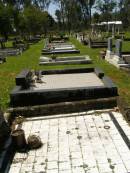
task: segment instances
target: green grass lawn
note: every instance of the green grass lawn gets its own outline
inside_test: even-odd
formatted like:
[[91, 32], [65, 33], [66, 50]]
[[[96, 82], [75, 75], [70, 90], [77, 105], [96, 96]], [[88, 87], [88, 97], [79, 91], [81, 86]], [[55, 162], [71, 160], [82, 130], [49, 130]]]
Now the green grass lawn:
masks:
[[[21, 70], [26, 69], [32, 69], [36, 70], [41, 69], [57, 69], [75, 67], [100, 67], [106, 74], [106, 75], [110, 76], [115, 83], [118, 87], [119, 89], [119, 93], [126, 101], [126, 102], [130, 104], [130, 78], [129, 74], [125, 72], [118, 69], [112, 65], [105, 61], [100, 59], [99, 56], [99, 51], [102, 49], [91, 49], [86, 46], [82, 45], [76, 40], [72, 38], [71, 37], [71, 42], [75, 44], [77, 48], [79, 48], [81, 52], [81, 56], [85, 54], [90, 56], [93, 61], [93, 65], [76, 65], [56, 66], [39, 66], [39, 59], [41, 52], [42, 47], [43, 49], [43, 41], [31, 46], [30, 48], [21, 55], [14, 57], [8, 57], [6, 63], [0, 65], [0, 105], [2, 109], [6, 109], [9, 105], [9, 94], [15, 85], [15, 78], [16, 76]], [[65, 54], [61, 56], [70, 56]], [[127, 44], [126, 47], [128, 46]]]
[[130, 41], [124, 41], [123, 44], [123, 51], [129, 51], [130, 53]]
[[5, 43], [5, 46], [8, 47], [12, 47], [13, 46], [12, 41], [9, 41]]

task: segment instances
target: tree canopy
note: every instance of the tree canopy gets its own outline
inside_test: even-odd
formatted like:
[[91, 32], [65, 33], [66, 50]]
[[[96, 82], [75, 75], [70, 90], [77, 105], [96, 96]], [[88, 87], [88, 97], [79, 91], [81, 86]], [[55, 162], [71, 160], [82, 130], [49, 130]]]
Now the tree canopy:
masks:
[[14, 0], [0, 0], [0, 33], [3, 37], [7, 38], [9, 34], [22, 34], [20, 35], [27, 34], [36, 34], [45, 33], [51, 29], [55, 23], [54, 19], [50, 15], [47, 11], [48, 5], [49, 7], [50, 0], [18, 0], [20, 1]]
[[[4, 36], [7, 40], [8, 34], [31, 34], [46, 33], [51, 30], [57, 29], [61, 31], [76, 31], [86, 29], [90, 27], [92, 23], [96, 22], [97, 23], [103, 21], [105, 22], [111, 20], [119, 20], [123, 21], [124, 27], [128, 28], [130, 25], [130, 0], [109, 0], [111, 1], [105, 0], [0, 0], [0, 35]], [[55, 12], [56, 20], [52, 19], [54, 18], [47, 12], [48, 6], [52, 3], [56, 4], [58, 8]]]

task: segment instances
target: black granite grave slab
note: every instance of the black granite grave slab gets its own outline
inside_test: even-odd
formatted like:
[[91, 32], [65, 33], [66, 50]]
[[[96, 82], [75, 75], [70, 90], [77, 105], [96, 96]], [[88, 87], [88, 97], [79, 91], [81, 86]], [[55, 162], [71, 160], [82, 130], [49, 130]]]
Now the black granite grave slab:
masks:
[[107, 48], [107, 45], [108, 47], [107, 41], [99, 41], [91, 40], [91, 39], [87, 42], [89, 43], [89, 47], [92, 48]]
[[16, 80], [16, 85], [18, 86], [22, 86], [22, 88], [28, 88], [30, 85], [31, 78], [32, 76], [32, 72], [28, 70], [24, 70], [16, 77], [15, 82]]
[[[17, 85], [14, 89], [10, 94], [11, 106], [15, 107], [20, 106], [30, 106], [37, 105], [50, 104], [64, 102], [73, 101], [86, 100], [104, 98], [114, 97], [118, 96], [118, 92], [117, 88], [110, 79], [107, 78], [102, 71], [97, 69], [91, 68], [85, 68], [79, 69], [73, 69], [55, 70], [51, 70], [41, 71], [41, 75], [43, 75], [44, 80], [44, 76], [48, 75], [48, 78], [53, 75], [58, 75], [69, 74], [68, 78], [70, 74], [72, 74], [76, 76], [83, 73], [87, 76], [89, 73], [93, 73], [94, 76], [95, 74], [95, 78], [99, 80], [102, 85], [98, 85], [98, 83], [96, 86], [92, 84], [92, 86], [90, 85], [87, 86], [87, 84], [79, 86], [66, 87], [66, 86], [59, 88], [61, 87], [49, 87], [45, 89], [43, 88], [39, 88], [39, 89], [32, 87], [25, 89], [22, 88], [22, 82], [24, 83], [25, 78], [24, 80], [23, 78], [27, 76], [27, 72], [23, 73], [22, 72], [22, 77], [20, 76], [17, 77]], [[60, 81], [58, 81], [59, 83], [60, 85]], [[70, 80], [71, 82], [71, 79], [67, 79]], [[85, 77], [84, 80], [86, 80]], [[72, 83], [73, 85], [73, 80]]]

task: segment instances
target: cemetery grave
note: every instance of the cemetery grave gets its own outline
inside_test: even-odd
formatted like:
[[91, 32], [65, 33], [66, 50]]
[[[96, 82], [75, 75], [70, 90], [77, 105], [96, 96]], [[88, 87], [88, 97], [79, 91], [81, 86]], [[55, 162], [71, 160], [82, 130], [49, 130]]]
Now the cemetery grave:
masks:
[[[130, 51], [129, 47], [130, 35], [130, 0], [114, 0], [110, 1], [104, 0], [72, 0], [35, 0], [17, 1], [1, 0], [0, 3], [0, 173], [130, 173], [130, 69]], [[11, 58], [5, 59], [9, 56], [13, 56]]]
[[53, 70], [43, 70], [35, 72], [32, 72], [28, 70], [24, 71], [21, 72], [16, 78], [16, 86], [12, 92], [10, 94], [11, 106], [15, 107], [22, 106], [36, 105], [49, 104], [62, 102], [94, 99], [103, 98], [109, 98], [118, 96], [117, 88], [108, 77], [106, 77], [102, 71], [95, 68], [77, 68], [75, 69]]
[[77, 40], [85, 45], [88, 45], [90, 49], [91, 48], [107, 48], [107, 42], [105, 38], [104, 40], [104, 37], [99, 33], [100, 34], [96, 33], [95, 32], [95, 36], [93, 33], [87, 34], [81, 33], [77, 33], [76, 36]]
[[31, 36], [33, 35], [28, 35], [24, 38], [26, 42], [30, 45], [38, 43], [42, 38], [42, 36], [40, 35]]
[[123, 52], [122, 49], [122, 40], [118, 39], [117, 41], [116, 39], [116, 49], [115, 53], [112, 49], [112, 38], [109, 38], [108, 41], [108, 47], [105, 59], [112, 64], [119, 68], [130, 68], [130, 52]]
[[6, 43], [9, 41], [4, 40], [6, 39], [0, 38], [1, 47], [0, 50], [0, 54], [4, 54], [6, 56], [16, 56], [22, 54], [22, 52], [28, 49], [29, 47], [30, 42], [31, 44], [38, 43], [42, 38], [41, 36], [37, 35], [35, 36], [33, 36], [27, 37], [23, 39], [19, 36], [20, 37], [15, 37], [7, 40], [10, 40], [12, 42], [12, 46], [7, 46], [6, 48]]
[[[69, 72], [72, 69], [64, 70], [43, 70], [41, 67], [41, 70], [36, 71], [34, 76], [34, 71], [25, 73], [16, 78], [16, 90], [14, 101], [19, 104], [12, 107], [9, 110], [13, 116], [22, 115], [26, 117], [24, 122], [22, 124], [23, 131], [24, 129], [26, 140], [29, 134], [34, 134], [40, 137], [43, 143], [44, 143], [42, 147], [36, 150], [32, 150], [28, 152], [28, 156], [26, 153], [14, 153], [12, 164], [5, 159], [3, 162], [6, 167], [2, 168], [8, 173], [17, 172], [21, 173], [26, 171], [30, 172], [38, 170], [52, 172], [56, 171], [63, 172], [75, 171], [79, 172], [84, 171], [101, 173], [105, 169], [112, 173], [113, 170], [118, 173], [118, 171], [129, 171], [129, 157], [127, 156], [129, 151], [124, 137], [122, 137], [122, 128], [127, 137], [129, 132], [124, 130], [129, 128], [128, 123], [125, 127], [122, 127], [122, 123], [126, 123], [121, 114], [113, 112], [114, 116], [121, 125], [121, 130], [117, 128], [117, 127], [112, 115], [108, 113], [107, 109], [105, 116], [102, 109], [105, 108], [112, 108], [117, 106], [116, 98], [118, 94], [117, 91], [117, 87], [107, 78], [102, 71], [93, 68], [73, 69]], [[60, 146], [61, 142], [63, 146], [67, 151], [73, 145], [72, 150], [78, 151], [77, 147], [85, 148], [82, 144], [87, 143], [86, 147], [88, 147], [88, 142], [94, 145], [89, 146], [89, 150], [93, 156], [91, 157], [92, 163], [89, 162], [87, 151], [84, 152], [80, 151], [79, 154], [84, 153], [83, 158], [78, 156], [75, 160], [75, 155], [70, 151], [72, 154], [72, 159], [68, 160], [69, 154], [64, 153]], [[53, 126], [51, 124], [54, 120], [60, 122], [60, 121], [69, 122], [76, 120], [74, 126], [67, 124], [67, 130], [63, 131], [61, 127], [64, 123], [55, 124], [55, 129], [61, 129], [61, 135], [51, 135], [50, 131]], [[85, 128], [90, 129], [96, 128], [95, 136], [93, 136], [93, 132], [88, 134], [90, 138], [85, 138], [84, 128], [82, 119], [85, 119], [90, 118], [93, 124], [97, 123], [94, 127], [87, 123]], [[54, 144], [57, 140], [51, 136], [63, 137], [59, 142], [57, 146], [52, 146], [51, 150], [59, 150], [55, 154], [52, 152], [47, 152], [49, 150], [45, 147], [48, 143], [51, 145], [50, 139]], [[75, 137], [68, 146], [65, 142], [66, 138], [65, 134], [69, 135], [72, 131], [72, 135], [68, 137]], [[94, 113], [90, 114], [86, 111], [88, 107], [89, 110], [96, 109], [100, 109], [101, 113]], [[55, 159], [55, 167], [49, 158], [57, 154], [59, 155], [59, 159]], [[46, 122], [49, 122], [50, 124], [45, 133], [44, 126], [46, 129]], [[10, 145], [9, 145], [7, 151], [9, 152], [3, 154], [9, 157]], [[45, 161], [43, 158], [42, 152], [44, 149], [47, 154], [46, 157], [44, 151]], [[46, 133], [50, 135], [49, 141], [45, 138]], [[66, 161], [61, 164], [62, 157], [67, 159], [67, 163]], [[98, 154], [99, 146], [103, 146], [102, 151], [100, 147], [100, 154]], [[76, 124], [82, 124], [82, 127], [77, 128]], [[105, 163], [101, 163], [95, 164], [97, 159], [99, 163], [105, 160]], [[102, 137], [104, 141], [102, 141], [99, 136], [97, 140], [97, 134]], [[35, 116], [27, 119], [27, 115]], [[50, 114], [52, 116], [45, 117], [43, 116]], [[81, 96], [86, 92], [85, 98]], [[111, 149], [107, 144], [112, 144]], [[99, 121], [103, 118], [103, 124]], [[78, 147], [74, 144], [78, 141]], [[67, 96], [66, 87], [69, 91]], [[116, 154], [112, 155], [111, 156], [111, 151]], [[39, 100], [46, 101], [39, 103]], [[73, 70], [77, 70], [80, 72], [74, 72]], [[80, 92], [76, 92], [77, 87]], [[77, 131], [73, 132], [74, 127]], [[36, 153], [39, 152], [40, 152], [40, 156]], [[57, 92], [61, 89], [61, 93]], [[45, 95], [41, 95], [43, 91]], [[32, 100], [36, 100], [35, 104]], [[81, 144], [79, 142], [84, 139]], [[70, 164], [75, 166], [70, 167]], [[66, 102], [62, 103], [64, 99]], [[57, 99], [58, 103], [55, 103]], [[61, 115], [58, 115], [59, 111]], [[73, 114], [70, 112], [76, 112]], [[108, 133], [109, 129], [111, 133]], [[117, 133], [114, 136], [113, 133]], [[94, 149], [94, 152], [90, 151]], [[50, 160], [46, 162], [46, 159]], [[117, 163], [123, 161], [123, 163]], [[47, 100], [41, 98], [43, 97]], [[117, 118], [119, 114], [119, 119]], [[107, 122], [110, 117], [109, 122]], [[61, 153], [63, 153], [61, 157]]]
[[1, 49], [4, 49], [5, 47], [6, 40], [4, 38], [0, 37], [0, 41]]
[[89, 47], [92, 48], [107, 48], [107, 41], [97, 41], [90, 39], [89, 38], [88, 43]]
[[0, 64], [4, 63], [5, 61], [6, 63], [6, 58], [4, 54], [0, 54]]
[[57, 54], [64, 54], [68, 53], [66, 54], [76, 53], [80, 53], [80, 52], [79, 50], [75, 48], [76, 47], [68, 42], [64, 42], [64, 41], [60, 43], [59, 42], [59, 41], [63, 41], [62, 40], [58, 40], [58, 42], [57, 41], [53, 40], [53, 42], [49, 42], [49, 41], [47, 38], [45, 44], [43, 51], [42, 49], [42, 55]]
[[122, 52], [122, 56], [124, 61], [125, 61], [126, 64], [130, 64], [130, 52]]
[[11, 47], [6, 47], [6, 42], [8, 41], [4, 40], [6, 39], [0, 38], [1, 47], [0, 50], [0, 54], [4, 54], [6, 56], [13, 56], [21, 54], [21, 51], [23, 51], [19, 48], [14, 48], [13, 46]]
[[29, 48], [29, 44], [27, 43], [23, 40], [19, 38], [14, 38], [13, 43], [12, 43], [14, 48], [18, 48], [22, 50], [23, 51], [27, 50]]
[[91, 64], [92, 62], [92, 61], [89, 56], [85, 55], [83, 56], [76, 56], [60, 57], [54, 57], [56, 56], [49, 57], [45, 57], [41, 56], [40, 59], [39, 65], [59, 65], [74, 64]]
[[50, 42], [54, 42], [57, 41], [55, 42], [62, 41], [64, 42], [69, 41], [69, 36], [65, 35], [63, 35], [59, 36], [59, 34], [57, 35], [50, 36], [49, 40]]
[[77, 40], [81, 43], [85, 45], [88, 45], [89, 43], [90, 37], [92, 37], [91, 33], [87, 34], [83, 33], [76, 33], [75, 36]]
[[[16, 87], [11, 94], [11, 103], [14, 108], [11, 114], [15, 120], [11, 120], [13, 124], [13, 129], [11, 135], [12, 142], [6, 147], [6, 153], [2, 154], [2, 166], [0, 167], [1, 171], [5, 171], [7, 173], [12, 173], [17, 171], [18, 173], [27, 172], [35, 172], [44, 171], [49, 173], [54, 172], [70, 172], [74, 171], [76, 173], [82, 172], [97, 173], [102, 173], [106, 171], [117, 173], [122, 173], [130, 171], [129, 162], [129, 155], [127, 155], [129, 151], [129, 131], [125, 131], [129, 126], [123, 118], [121, 113], [114, 112], [113, 108], [117, 105], [116, 98], [118, 94], [117, 88], [109, 78], [104, 75], [102, 70], [95, 68], [80, 68], [78, 69], [50, 70], [32, 71], [27, 70], [20, 73], [16, 78]], [[53, 114], [53, 110], [51, 110], [51, 117], [49, 114], [42, 114], [45, 109], [39, 107], [37, 111], [35, 111], [35, 106], [42, 104], [44, 105], [65, 102], [67, 107], [69, 106], [68, 102], [72, 102], [74, 104], [75, 101], [88, 100], [95, 99], [94, 104], [97, 104], [96, 99], [105, 99], [104, 97], [108, 99], [107, 105], [99, 103], [100, 107], [98, 111], [93, 111], [94, 106], [90, 107], [88, 112], [81, 109], [77, 113], [75, 108], [73, 114], [68, 108], [68, 114], [65, 113], [62, 106], [62, 110], [57, 108], [57, 113]], [[31, 148], [26, 151], [26, 147], [30, 145], [28, 141], [31, 135], [41, 141], [41, 145], [31, 144], [36, 146], [31, 150]], [[25, 117], [16, 117], [21, 114], [19, 113], [24, 105], [32, 109], [32, 115], [30, 118], [27, 111], [23, 109], [22, 115]], [[15, 132], [17, 132], [17, 137], [22, 134], [21, 139], [15, 138], [14, 137]], [[110, 98], [115, 96], [115, 102], [111, 103]], [[10, 152], [11, 143], [16, 148]], [[111, 109], [103, 109], [104, 106]], [[125, 129], [122, 126], [123, 123], [125, 125]], [[22, 150], [22, 153], [16, 152]], [[8, 157], [8, 162], [5, 158]]]
[[82, 43], [82, 42], [85, 43], [87, 43], [84, 41], [86, 41], [85, 37], [83, 33], [76, 33], [75, 36], [78, 41]]
[[7, 56], [16, 56], [22, 53], [22, 50], [18, 48], [6, 48], [4, 49], [0, 49], [0, 54], [5, 54]]
[[73, 47], [66, 47], [62, 46], [61, 48], [57, 48], [57, 47], [53, 49], [54, 48], [50, 49], [43, 49], [42, 51], [42, 55], [46, 55], [55, 54], [68, 54], [79, 53], [81, 52]]
[[[95, 171], [97, 173], [103, 173], [104, 170], [111, 173], [128, 172], [130, 171], [129, 164], [129, 158], [128, 154], [129, 150], [128, 143], [129, 138], [128, 123], [123, 119], [123, 115], [117, 112], [113, 112], [113, 107], [117, 107], [117, 103], [116, 99], [118, 95], [117, 87], [112, 82], [109, 78], [107, 78], [101, 70], [94, 68], [80, 68], [76, 69], [52, 70], [45, 70], [29, 71], [31, 70], [24, 71], [16, 77], [16, 87], [11, 94], [11, 106], [8, 110], [12, 116], [23, 115], [24, 117], [22, 124], [18, 125], [15, 130], [22, 129], [24, 130], [26, 142], [29, 135], [33, 134], [39, 137], [43, 143], [40, 149], [29, 150], [28, 153], [19, 153], [13, 150], [13, 155], [9, 153], [10, 149], [10, 144], [6, 150], [8, 151], [5, 155], [9, 157], [14, 156], [7, 160], [3, 158], [3, 162], [6, 167], [1, 167], [2, 172], [4, 169], [6, 173], [12, 173], [17, 171], [18, 173], [27, 172], [36, 172], [40, 171], [57, 172], [84, 172], [86, 171], [92, 173]], [[94, 110], [96, 109], [100, 109], [100, 111], [94, 111], [86, 112], [86, 110]], [[104, 109], [112, 108], [112, 110], [101, 110]], [[121, 126], [125, 123], [125, 128]], [[68, 138], [69, 142], [65, 142]], [[51, 158], [56, 158], [53, 160], [49, 159]], [[44, 117], [50, 114], [51, 116]], [[60, 132], [56, 131], [57, 128]]]

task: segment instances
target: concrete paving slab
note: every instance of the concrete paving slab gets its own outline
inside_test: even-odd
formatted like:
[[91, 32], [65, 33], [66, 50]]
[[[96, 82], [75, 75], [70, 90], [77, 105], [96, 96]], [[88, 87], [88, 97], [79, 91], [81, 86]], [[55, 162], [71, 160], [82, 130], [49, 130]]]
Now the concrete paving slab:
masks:
[[[39, 149], [31, 151], [27, 154], [16, 153], [12, 164], [10, 168], [9, 173], [23, 173], [27, 172], [40, 173], [40, 172], [47, 173], [106, 173], [130, 173], [130, 151], [128, 147], [125, 142], [124, 138], [121, 136], [120, 131], [115, 124], [109, 113], [98, 113], [87, 114], [87, 112], [82, 114], [77, 113], [71, 116], [71, 114], [65, 117], [62, 115], [57, 118], [39, 120], [31, 121], [31, 119], [23, 124], [23, 128], [26, 134], [26, 138], [30, 134], [35, 134], [40, 136], [44, 145]], [[125, 121], [120, 113], [113, 112], [113, 116], [119, 118], [121, 122], [125, 124]], [[111, 133], [111, 131], [115, 131], [115, 133]]]

